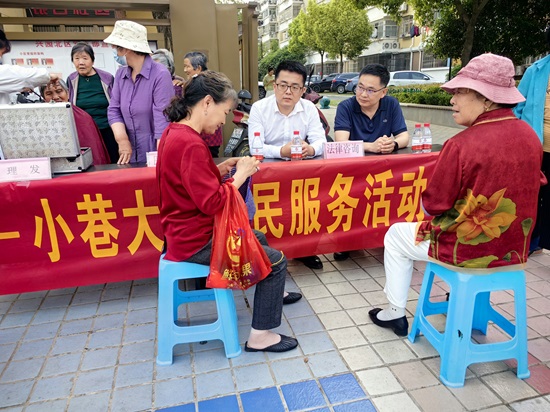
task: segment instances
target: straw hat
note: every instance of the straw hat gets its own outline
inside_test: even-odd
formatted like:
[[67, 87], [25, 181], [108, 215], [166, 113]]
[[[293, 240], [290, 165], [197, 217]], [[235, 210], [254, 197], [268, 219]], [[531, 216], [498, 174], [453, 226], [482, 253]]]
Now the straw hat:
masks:
[[147, 40], [147, 31], [145, 27], [132, 21], [124, 20], [120, 20], [115, 23], [113, 31], [111, 33], [104, 41], [106, 43], [125, 48], [130, 50], [149, 54], [152, 53]]
[[512, 61], [505, 57], [489, 53], [486, 53], [474, 58], [463, 68], [459, 72], [456, 77], [441, 86], [446, 91], [451, 93], [458, 88], [467, 88], [477, 92], [493, 102], [503, 104], [514, 104], [525, 101], [524, 97], [515, 86], [515, 69]]

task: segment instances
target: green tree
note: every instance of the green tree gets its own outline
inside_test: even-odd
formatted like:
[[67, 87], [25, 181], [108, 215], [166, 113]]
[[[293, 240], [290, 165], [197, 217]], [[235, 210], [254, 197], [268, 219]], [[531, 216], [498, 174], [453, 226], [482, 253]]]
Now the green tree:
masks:
[[373, 29], [370, 24], [365, 10], [357, 8], [352, 0], [333, 0], [326, 5], [326, 12], [321, 17], [321, 23], [324, 27], [320, 32], [320, 42], [329, 54], [340, 57], [340, 71], [343, 71], [343, 57], [345, 56], [350, 60], [355, 58], [360, 55], [362, 51], [370, 45], [371, 41], [370, 39]]
[[259, 62], [259, 66], [258, 70], [259, 80], [261, 81], [267, 72], [267, 68], [270, 67], [276, 68], [281, 61], [288, 60], [294, 60], [303, 63], [305, 62], [305, 54], [302, 52], [294, 52], [290, 51], [289, 47], [286, 46], [281, 49], [279, 49], [272, 51], [268, 54]]
[[321, 73], [324, 73], [324, 58], [326, 50], [325, 45], [321, 42], [322, 32], [327, 29], [325, 23], [327, 20], [326, 16], [327, 10], [327, 4], [318, 5], [315, 0], [310, 0], [307, 6], [307, 10], [301, 10], [297, 17], [293, 20], [289, 27], [289, 34], [290, 38], [289, 45], [289, 49], [294, 52], [317, 52], [321, 57]]
[[[460, 58], [463, 65], [467, 64], [471, 58], [485, 52], [492, 52], [510, 57], [518, 64], [522, 58], [532, 55], [537, 55], [546, 51], [542, 31], [550, 22], [550, 1], [546, 0], [408, 0], [407, 3], [415, 9], [415, 19], [422, 24], [433, 29], [433, 35], [427, 39], [429, 50], [439, 57], [447, 57]], [[400, 16], [399, 7], [403, 2], [400, 0], [352, 0], [359, 8], [368, 5], [379, 7], [398, 21]]]

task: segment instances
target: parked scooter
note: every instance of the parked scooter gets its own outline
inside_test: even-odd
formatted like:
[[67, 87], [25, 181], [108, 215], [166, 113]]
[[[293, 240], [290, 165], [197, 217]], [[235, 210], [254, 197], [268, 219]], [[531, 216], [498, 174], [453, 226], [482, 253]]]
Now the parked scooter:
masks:
[[250, 154], [248, 142], [248, 120], [252, 104], [248, 102], [252, 99], [252, 97], [249, 91], [243, 89], [238, 93], [238, 97], [240, 100], [235, 110], [233, 110], [233, 122], [236, 126], [232, 133], [232, 134], [224, 151], [224, 157], [238, 157], [247, 156]]

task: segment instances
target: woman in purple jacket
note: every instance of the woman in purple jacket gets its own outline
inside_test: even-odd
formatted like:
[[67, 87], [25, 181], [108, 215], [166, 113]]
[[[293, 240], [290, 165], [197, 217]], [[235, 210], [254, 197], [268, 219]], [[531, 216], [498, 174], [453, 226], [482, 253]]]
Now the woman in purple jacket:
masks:
[[107, 72], [94, 67], [95, 57], [93, 49], [90, 45], [84, 42], [80, 42], [73, 46], [71, 53], [71, 58], [76, 70], [68, 76], [67, 83], [69, 90], [69, 100], [73, 105], [77, 106], [85, 111], [93, 118], [99, 129], [109, 155], [111, 163], [117, 163], [119, 157], [118, 150], [118, 146], [111, 128], [108, 121], [107, 112], [110, 101], [114, 78], [111, 74]]
[[146, 163], [146, 152], [157, 151], [157, 141], [161, 136], [168, 123], [163, 113], [164, 109], [169, 105], [174, 93], [171, 76], [166, 67], [152, 60], [145, 27], [132, 21], [120, 20], [115, 23], [113, 31], [103, 42], [116, 46], [117, 61], [123, 65], [116, 73], [111, 99], [108, 110], [108, 119], [118, 145], [119, 157], [118, 164], [137, 163]]

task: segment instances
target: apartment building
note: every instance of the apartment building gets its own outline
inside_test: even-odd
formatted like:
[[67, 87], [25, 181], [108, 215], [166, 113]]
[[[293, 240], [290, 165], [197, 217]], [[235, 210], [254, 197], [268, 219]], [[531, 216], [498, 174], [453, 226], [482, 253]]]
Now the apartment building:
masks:
[[[443, 82], [449, 70], [447, 59], [439, 59], [426, 51], [426, 39], [430, 34], [430, 27], [420, 27], [414, 19], [414, 9], [404, 2], [400, 8], [401, 20], [399, 24], [380, 9], [373, 7], [367, 7], [367, 13], [370, 21], [373, 26], [373, 32], [370, 46], [362, 52], [358, 58], [344, 61], [344, 72], [358, 71], [368, 63], [379, 63], [387, 66], [390, 71], [405, 70], [419, 70], [427, 73]], [[265, 46], [271, 39], [279, 39], [279, 47], [283, 47], [289, 43], [288, 28], [290, 23], [307, 4], [307, 1], [287, 0], [259, 0], [259, 27], [261, 40]], [[327, 54], [324, 60], [324, 74], [340, 71], [338, 61], [329, 59]], [[321, 74], [321, 56], [317, 53], [311, 53], [307, 58], [307, 64], [315, 64], [317, 73]], [[331, 0], [317, 0], [317, 3], [324, 3]]]

